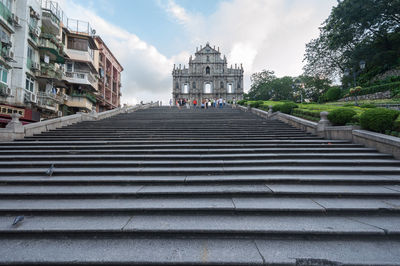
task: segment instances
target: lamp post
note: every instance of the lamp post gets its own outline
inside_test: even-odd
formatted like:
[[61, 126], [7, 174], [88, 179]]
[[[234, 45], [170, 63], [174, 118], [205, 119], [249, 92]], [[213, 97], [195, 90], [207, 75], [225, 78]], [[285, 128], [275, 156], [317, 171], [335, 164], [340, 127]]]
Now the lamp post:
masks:
[[[357, 82], [356, 81], [357, 75], [363, 71], [365, 69], [366, 63], [364, 60], [361, 60], [359, 63], [359, 71], [356, 71], [356, 66], [353, 67], [353, 80], [354, 90], [357, 86]], [[349, 71], [350, 72], [348, 68], [346, 68], [344, 72], [345, 77], [350, 75]], [[357, 92], [356, 91], [354, 95], [355, 97], [355, 105], [358, 106]]]

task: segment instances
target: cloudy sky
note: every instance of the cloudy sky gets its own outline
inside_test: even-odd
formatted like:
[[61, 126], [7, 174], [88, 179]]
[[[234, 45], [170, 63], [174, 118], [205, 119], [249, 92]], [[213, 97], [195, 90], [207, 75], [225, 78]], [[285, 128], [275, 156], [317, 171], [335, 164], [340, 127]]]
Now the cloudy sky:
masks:
[[318, 36], [318, 28], [329, 15], [331, 8], [337, 4], [337, 0], [53, 0], [58, 1], [68, 17], [88, 21], [107, 44], [124, 68], [122, 75], [122, 103], [134, 104], [140, 101], [162, 100], [166, 104], [172, 93], [172, 73], [173, 64], [188, 64], [188, 57], [195, 52], [196, 48], [209, 42], [213, 46], [219, 46], [221, 52], [227, 56], [228, 64], [242, 63], [245, 71], [245, 92], [250, 88], [250, 74], [265, 69], [273, 70], [279, 76], [289, 75], [294, 76], [302, 74], [304, 48], [307, 42]]

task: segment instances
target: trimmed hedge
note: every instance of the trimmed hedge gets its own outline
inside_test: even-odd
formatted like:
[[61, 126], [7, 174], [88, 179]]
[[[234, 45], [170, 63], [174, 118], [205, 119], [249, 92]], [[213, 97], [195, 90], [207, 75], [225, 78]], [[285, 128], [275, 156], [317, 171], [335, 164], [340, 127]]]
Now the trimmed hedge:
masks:
[[383, 133], [387, 130], [393, 129], [395, 121], [399, 115], [399, 111], [389, 109], [381, 108], [374, 108], [366, 111], [360, 116], [360, 121], [362, 128], [376, 132]]
[[394, 122], [393, 125], [393, 129], [399, 132], [400, 132], [400, 114]]
[[243, 106], [247, 104], [247, 101], [245, 100], [241, 100], [237, 101], [238, 106], [239, 105], [242, 105]]
[[348, 123], [352, 122], [353, 117], [357, 114], [356, 113], [353, 109], [347, 108], [340, 108], [329, 112], [328, 117], [329, 121], [335, 126], [343, 126], [347, 124]]
[[400, 87], [400, 82], [391, 82], [393, 83], [388, 83], [380, 85], [377, 85], [369, 87], [362, 88], [360, 92], [356, 95], [364, 95], [371, 94], [379, 92], [382, 92], [390, 90], [392, 92], [392, 96], [393, 96], [399, 93]]
[[363, 104], [359, 107], [364, 108], [376, 108], [377, 106], [373, 104], [367, 103], [365, 104]]
[[279, 111], [286, 114], [291, 114], [294, 108], [298, 108], [298, 105], [292, 102], [284, 102], [286, 103], [278, 104], [274, 105], [272, 109], [273, 109], [273, 112], [275, 112]]

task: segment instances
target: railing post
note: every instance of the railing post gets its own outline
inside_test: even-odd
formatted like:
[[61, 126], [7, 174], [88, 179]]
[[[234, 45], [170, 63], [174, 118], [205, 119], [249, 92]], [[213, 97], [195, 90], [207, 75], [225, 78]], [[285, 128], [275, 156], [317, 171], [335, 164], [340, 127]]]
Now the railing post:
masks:
[[269, 105], [269, 108], [267, 117], [270, 118], [273, 116], [273, 109], [272, 105]]
[[325, 133], [326, 127], [331, 126], [331, 124], [327, 117], [329, 113], [325, 111], [321, 112], [320, 113], [320, 118], [321, 118], [317, 125], [317, 134], [324, 137], [325, 135]]

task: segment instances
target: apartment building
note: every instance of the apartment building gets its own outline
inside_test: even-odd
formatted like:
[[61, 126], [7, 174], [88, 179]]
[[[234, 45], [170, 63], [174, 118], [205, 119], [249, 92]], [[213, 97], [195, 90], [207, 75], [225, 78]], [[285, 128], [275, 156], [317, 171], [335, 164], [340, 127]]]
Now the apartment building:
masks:
[[40, 71], [37, 71], [36, 75], [36, 79], [38, 83], [37, 107], [42, 119], [46, 119], [61, 116], [62, 114], [60, 107], [66, 99], [65, 91], [66, 85], [63, 74], [65, 59], [64, 46], [61, 41], [62, 25], [61, 21], [63, 17], [63, 12], [59, 6], [58, 3], [50, 1], [42, 1], [41, 4], [42, 13], [41, 20], [41, 32], [38, 43], [40, 63]]
[[120, 107], [121, 87], [121, 72], [123, 71], [123, 67], [121, 65], [101, 38], [100, 36], [95, 36], [95, 40], [98, 47], [98, 71], [99, 73], [98, 90], [96, 97], [97, 98], [96, 111], [99, 112], [110, 110], [115, 108]]
[[22, 115], [21, 120], [24, 123], [39, 121], [40, 115], [36, 108], [38, 85], [36, 78], [36, 73], [40, 70], [38, 45], [41, 25], [41, 10], [40, 3], [35, 0], [0, 0], [1, 53], [0, 66], [1, 72], [0, 115], [0, 123], [3, 125], [10, 120], [10, 113], [17, 112]]
[[63, 24], [62, 41], [65, 47], [66, 58], [65, 65], [65, 79], [67, 83], [67, 87], [65, 93], [69, 96], [63, 106], [63, 114], [66, 115], [72, 114], [78, 112], [88, 112], [96, 110], [96, 95], [98, 91], [98, 62], [95, 55], [98, 49], [94, 37], [95, 31], [91, 28], [89, 23], [77, 20], [69, 19]]
[[104, 42], [96, 33], [87, 22], [68, 18], [56, 1], [46, 0], [0, 0], [0, 127], [4, 127], [10, 120], [12, 113], [19, 113], [23, 116], [19, 119], [24, 123], [30, 123], [50, 118], [82, 112], [101, 111], [112, 109], [120, 106], [121, 73], [123, 69]]

